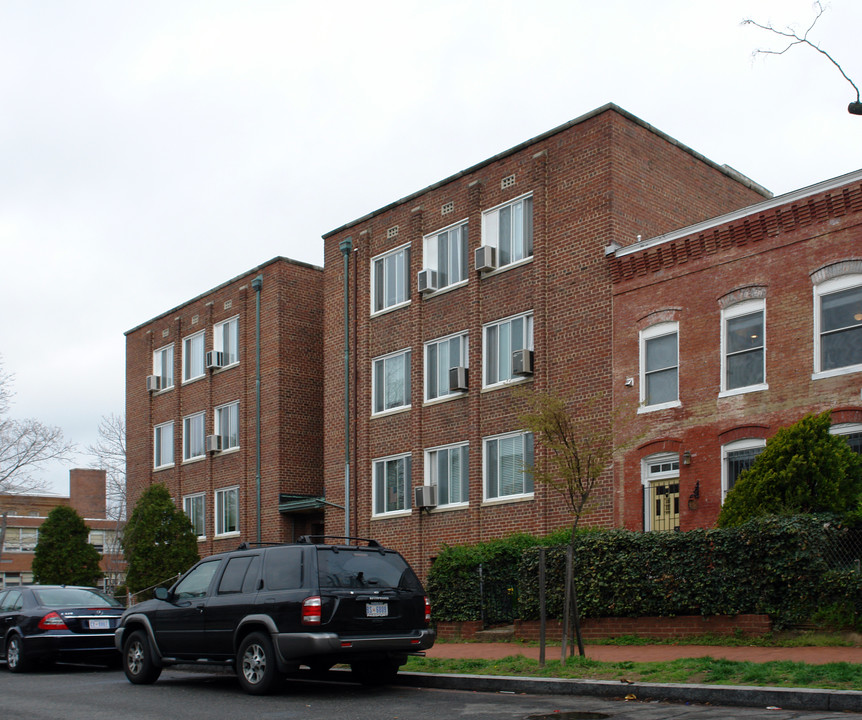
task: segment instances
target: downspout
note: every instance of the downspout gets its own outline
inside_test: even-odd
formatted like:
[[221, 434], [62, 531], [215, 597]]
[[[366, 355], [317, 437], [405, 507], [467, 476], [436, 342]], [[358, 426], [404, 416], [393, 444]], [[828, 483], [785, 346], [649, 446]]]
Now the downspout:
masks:
[[345, 385], [344, 398], [345, 405], [344, 410], [345, 425], [344, 434], [345, 467], [344, 472], [344, 506], [345, 510], [344, 523], [344, 537], [350, 537], [350, 422], [349, 414], [350, 404], [349, 353], [349, 259], [353, 246], [352, 237], [348, 236], [345, 240], [340, 243], [339, 247], [343, 255], [344, 264], [343, 268], [344, 276], [344, 381]]
[[261, 544], [261, 333], [260, 329], [261, 293], [263, 280], [262, 275], [258, 275], [252, 282], [252, 286], [255, 292], [256, 334], [256, 468], [255, 472], [256, 492], [257, 524], [257, 532], [256, 537], [257, 543]]

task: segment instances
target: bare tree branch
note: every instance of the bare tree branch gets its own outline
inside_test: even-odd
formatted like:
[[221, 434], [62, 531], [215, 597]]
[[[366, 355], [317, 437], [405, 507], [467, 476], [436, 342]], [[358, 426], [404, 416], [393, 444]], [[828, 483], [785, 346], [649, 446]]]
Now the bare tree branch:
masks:
[[87, 447], [87, 451], [94, 459], [92, 467], [105, 470], [107, 474], [107, 504], [108, 516], [113, 519], [121, 520], [125, 518], [126, 512], [126, 437], [124, 417], [112, 414], [102, 417], [98, 429], [98, 443]]
[[753, 53], [754, 57], [759, 54], [768, 55], [783, 55], [793, 47], [799, 45], [807, 45], [828, 59], [839, 71], [845, 79], [849, 82], [856, 92], [856, 103], [860, 102], [860, 90], [853, 81], [845, 72], [839, 63], [827, 52], [822, 49], [807, 37], [825, 11], [820, 0], [815, 1], [816, 16], [808, 28], [801, 37], [793, 28], [788, 27], [784, 30], [776, 29], [771, 23], [763, 24], [751, 19], [742, 20], [742, 25], [752, 25], [756, 27], [773, 33], [790, 41], [782, 50], [756, 49]]

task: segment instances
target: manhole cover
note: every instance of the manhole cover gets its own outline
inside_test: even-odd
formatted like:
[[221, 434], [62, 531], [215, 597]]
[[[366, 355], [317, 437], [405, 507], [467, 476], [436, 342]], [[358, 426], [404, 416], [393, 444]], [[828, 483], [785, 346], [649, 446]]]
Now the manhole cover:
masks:
[[593, 712], [567, 711], [565, 712], [557, 712], [549, 714], [527, 716], [526, 720], [600, 720], [611, 717], [606, 713]]

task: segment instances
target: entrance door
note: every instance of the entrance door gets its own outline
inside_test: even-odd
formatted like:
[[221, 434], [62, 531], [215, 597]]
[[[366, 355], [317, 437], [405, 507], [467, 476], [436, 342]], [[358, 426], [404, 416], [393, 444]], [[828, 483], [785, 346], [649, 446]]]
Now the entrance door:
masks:
[[650, 529], [656, 531], [673, 531], [679, 529], [679, 479], [651, 482], [648, 489], [648, 504], [651, 514]]

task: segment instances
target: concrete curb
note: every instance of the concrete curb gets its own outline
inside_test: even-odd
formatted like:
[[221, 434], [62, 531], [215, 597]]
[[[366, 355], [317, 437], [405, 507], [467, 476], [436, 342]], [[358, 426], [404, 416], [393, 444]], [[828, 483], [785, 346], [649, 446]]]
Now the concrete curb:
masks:
[[755, 707], [775, 707], [798, 710], [862, 712], [862, 692], [817, 689], [708, 685], [694, 684], [623, 683], [616, 681], [610, 681], [502, 676], [439, 674], [401, 671], [395, 684], [430, 688], [488, 692], [508, 692], [528, 694], [569, 695], [587, 695], [608, 698], [622, 699], [631, 694], [639, 700], [653, 700], [702, 704]]

